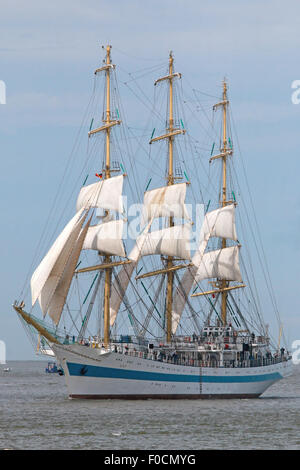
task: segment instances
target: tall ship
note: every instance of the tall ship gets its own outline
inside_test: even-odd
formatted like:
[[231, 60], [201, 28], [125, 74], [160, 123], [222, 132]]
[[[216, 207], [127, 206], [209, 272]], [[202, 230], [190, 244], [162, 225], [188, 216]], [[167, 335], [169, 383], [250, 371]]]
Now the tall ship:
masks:
[[[222, 95], [211, 111], [220, 118], [219, 150], [214, 143], [207, 166], [216, 168], [219, 180], [213, 188], [213, 179], [203, 188], [181, 168], [177, 142], [188, 134], [178, 113], [178, 95], [176, 88], [182, 75], [174, 70], [174, 57], [170, 52], [167, 73], [155, 81], [155, 88], [162, 87], [166, 90], [166, 108], [165, 129], [157, 136], [154, 128], [150, 140], [150, 149], [160, 146], [157, 165], [142, 194], [137, 189], [137, 179], [144, 179], [142, 170], [132, 179], [139, 156], [119, 163], [114, 156], [118, 147], [116, 134], [123, 127], [121, 112], [116, 96], [115, 67], [111, 60], [111, 46], [106, 46], [104, 62], [94, 73], [103, 85], [102, 115], [92, 119], [88, 133], [90, 153], [94, 155], [94, 163], [88, 162], [92, 175], [77, 187], [76, 207], [69, 221], [44, 254], [31, 277], [31, 308], [26, 309], [24, 296], [12, 305], [41, 353], [54, 355], [63, 370], [70, 398], [120, 399], [247, 398], [259, 397], [270, 386], [291, 373], [291, 358], [286, 348], [281, 347], [282, 328], [277, 342], [271, 339], [268, 325], [263, 321], [261, 304], [255, 297], [257, 289], [246, 269], [246, 262], [240, 263], [245, 241], [237, 235], [236, 215], [241, 210], [236, 189], [232, 187], [233, 140], [230, 134], [228, 88], [226, 80], [222, 83]], [[133, 194], [133, 203], [142, 203], [135, 237], [129, 237], [130, 211], [125, 209], [123, 189], [127, 187]], [[216, 193], [215, 207], [204, 191]], [[195, 205], [202, 210], [194, 211]]]

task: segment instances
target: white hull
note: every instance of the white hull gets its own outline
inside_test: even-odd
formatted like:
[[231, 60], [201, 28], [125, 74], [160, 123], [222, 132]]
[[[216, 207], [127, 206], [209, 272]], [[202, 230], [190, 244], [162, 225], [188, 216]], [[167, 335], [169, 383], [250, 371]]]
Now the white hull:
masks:
[[70, 346], [53, 345], [53, 349], [58, 360], [63, 367], [70, 398], [122, 398], [131, 399], [154, 398], [252, 398], [260, 396], [266, 389], [279, 380], [291, 374], [291, 360], [267, 366], [238, 368], [208, 367], [195, 367], [166, 363], [113, 352], [104, 353], [100, 350], [74, 344]]

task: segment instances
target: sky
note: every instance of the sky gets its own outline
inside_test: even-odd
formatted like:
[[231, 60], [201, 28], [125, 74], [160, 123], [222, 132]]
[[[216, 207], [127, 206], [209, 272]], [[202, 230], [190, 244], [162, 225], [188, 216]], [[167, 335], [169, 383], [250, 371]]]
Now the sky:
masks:
[[[103, 58], [102, 45], [111, 44], [113, 60], [124, 74], [167, 61], [170, 49], [174, 53], [177, 68], [195, 89], [218, 95], [222, 79], [226, 75], [241, 149], [247, 165], [247, 171], [274, 290], [290, 348], [293, 340], [300, 339], [299, 266], [299, 243], [300, 215], [299, 178], [300, 170], [299, 139], [300, 105], [292, 102], [292, 83], [300, 78], [299, 62], [300, 40], [300, 6], [297, 0], [280, 1], [274, 0], [245, 2], [234, 0], [209, 2], [201, 0], [154, 0], [150, 2], [133, 0], [40, 1], [2, 0], [0, 20], [0, 79], [6, 84], [6, 104], [0, 104], [1, 169], [0, 178], [2, 196], [0, 202], [2, 216], [0, 286], [0, 340], [5, 341], [8, 360], [37, 358], [11, 304], [19, 295], [26, 277], [61, 175], [74, 144], [91, 92], [92, 74]], [[134, 97], [124, 88], [124, 103], [135, 110]]]

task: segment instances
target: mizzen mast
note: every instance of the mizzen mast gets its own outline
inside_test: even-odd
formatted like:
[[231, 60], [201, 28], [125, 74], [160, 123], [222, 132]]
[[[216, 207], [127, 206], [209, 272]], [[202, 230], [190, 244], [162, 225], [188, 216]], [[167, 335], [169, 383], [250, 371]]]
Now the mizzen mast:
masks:
[[[204, 292], [192, 293], [192, 297], [221, 294], [221, 320], [224, 327], [227, 323], [227, 296], [230, 291], [246, 287], [242, 282], [239, 265], [239, 251], [240, 245], [237, 238], [235, 223], [235, 209], [236, 203], [234, 194], [232, 191], [233, 200], [227, 199], [227, 165], [228, 157], [233, 154], [231, 138], [227, 135], [227, 114], [229, 102], [227, 98], [227, 84], [224, 79], [222, 101], [214, 105], [213, 110], [222, 107], [222, 136], [220, 146], [220, 153], [211, 157], [210, 162], [218, 159], [222, 159], [222, 178], [219, 208], [206, 214], [203, 225], [204, 229], [204, 246], [201, 253], [200, 260], [196, 256], [195, 263], [198, 269], [195, 276], [196, 282], [206, 279], [218, 279], [215, 281], [210, 281], [214, 289]], [[217, 237], [221, 239], [221, 249], [213, 251], [204, 252], [208, 241], [210, 237]], [[238, 245], [234, 246], [227, 245], [227, 240], [237, 241]], [[230, 285], [230, 282], [241, 282], [239, 285]]]

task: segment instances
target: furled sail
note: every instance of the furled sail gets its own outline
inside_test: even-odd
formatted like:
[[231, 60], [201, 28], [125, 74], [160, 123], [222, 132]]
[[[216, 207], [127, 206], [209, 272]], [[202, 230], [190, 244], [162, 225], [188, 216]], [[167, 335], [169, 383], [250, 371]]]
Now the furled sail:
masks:
[[123, 213], [123, 205], [122, 198], [123, 182], [124, 178], [123, 174], [118, 176], [112, 177], [84, 187], [81, 189], [78, 198], [76, 207], [77, 211], [82, 208], [87, 209], [93, 207], [101, 208], [107, 210], [113, 210], [120, 213]]
[[192, 262], [195, 266], [186, 270], [179, 284], [176, 289], [174, 296], [172, 315], [172, 333], [175, 334], [181, 318], [186, 302], [187, 297], [193, 285], [197, 271], [202, 259], [210, 237], [219, 237], [237, 240], [235, 221], [235, 204], [230, 204], [230, 205], [211, 211], [206, 214], [201, 228], [198, 248], [193, 257]]
[[182, 218], [191, 221], [185, 204], [186, 188], [186, 183], [180, 183], [155, 189], [150, 191], [145, 192], [144, 199], [144, 203], [141, 220], [141, 226], [143, 227], [147, 222], [155, 217], [169, 217]]
[[122, 238], [123, 232], [124, 220], [115, 220], [93, 226], [88, 229], [86, 237], [83, 244], [83, 249], [90, 249], [97, 250], [102, 253], [123, 257], [126, 257], [126, 255]]
[[228, 247], [221, 249], [205, 253], [203, 256], [195, 277], [196, 283], [204, 279], [217, 278], [222, 280], [235, 281], [242, 281], [239, 264], [239, 250], [240, 248], [237, 244], [236, 246]]
[[82, 248], [86, 235], [88, 231], [91, 220], [91, 217], [86, 225], [81, 231], [76, 242], [62, 276], [50, 301], [48, 309], [48, 314], [52, 319], [55, 324], [58, 325], [65, 302], [68, 294], [75, 270]]
[[67, 225], [57, 238], [52, 246], [32, 275], [31, 282], [32, 305], [34, 305], [43, 290], [43, 312], [47, 311], [48, 303], [61, 277], [68, 260], [71, 252], [84, 222], [84, 218], [80, 219], [84, 209], [80, 209]]
[[190, 248], [191, 226], [190, 224], [183, 224], [148, 233], [144, 233], [137, 238], [135, 247], [130, 254], [131, 259], [136, 262], [140, 257], [158, 254], [168, 256], [178, 257], [184, 259], [190, 259]]

